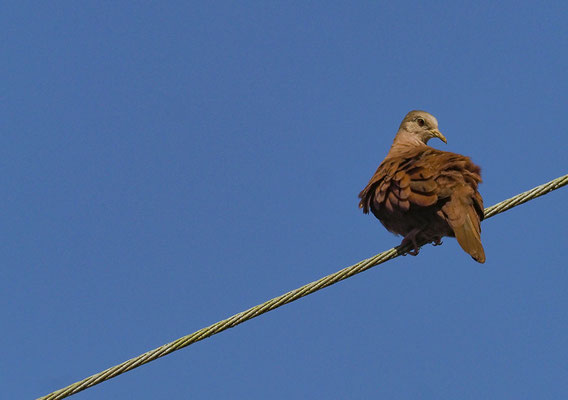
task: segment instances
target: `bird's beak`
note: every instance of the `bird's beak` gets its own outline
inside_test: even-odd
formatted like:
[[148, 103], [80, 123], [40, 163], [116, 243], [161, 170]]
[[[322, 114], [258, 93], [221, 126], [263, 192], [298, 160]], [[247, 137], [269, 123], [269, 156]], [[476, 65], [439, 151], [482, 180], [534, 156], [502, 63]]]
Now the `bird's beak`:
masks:
[[430, 130], [430, 131], [433, 136], [434, 137], [438, 138], [443, 141], [443, 142], [447, 144], [447, 141], [444, 135], [439, 131], [435, 129]]

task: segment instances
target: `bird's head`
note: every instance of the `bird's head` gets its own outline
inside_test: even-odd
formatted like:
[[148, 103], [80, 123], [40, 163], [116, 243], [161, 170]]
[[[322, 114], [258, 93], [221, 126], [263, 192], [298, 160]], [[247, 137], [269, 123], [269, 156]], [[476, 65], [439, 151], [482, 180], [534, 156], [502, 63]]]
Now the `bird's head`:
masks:
[[427, 112], [418, 110], [412, 110], [404, 118], [399, 128], [399, 134], [403, 132], [407, 139], [410, 137], [425, 144], [429, 141], [428, 140], [435, 137], [441, 139], [445, 144], [447, 141], [443, 134], [438, 129], [438, 122], [435, 117]]

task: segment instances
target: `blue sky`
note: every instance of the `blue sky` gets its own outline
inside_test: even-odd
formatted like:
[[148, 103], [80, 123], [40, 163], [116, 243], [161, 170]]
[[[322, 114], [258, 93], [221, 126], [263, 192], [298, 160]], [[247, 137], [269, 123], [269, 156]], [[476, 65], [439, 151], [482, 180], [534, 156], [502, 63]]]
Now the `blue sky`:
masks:
[[[449, 144], [432, 143], [435, 147], [468, 155], [483, 168], [482, 192], [487, 206], [566, 173], [567, 43], [566, 2], [274, 2], [6, 2], [0, 11], [2, 93], [0, 99], [1, 159], [0, 284], [3, 328], [0, 385], [5, 398], [36, 398], [398, 244], [400, 240], [357, 208], [357, 196], [387, 152], [402, 117], [411, 109], [425, 109], [437, 117]], [[450, 238], [440, 247], [426, 246], [418, 257], [402, 257], [74, 396], [78, 399], [123, 398], [198, 398], [455, 399], [562, 398], [568, 391], [568, 271], [566, 267], [568, 190], [562, 189], [489, 220], [482, 224], [487, 263], [479, 266]]]

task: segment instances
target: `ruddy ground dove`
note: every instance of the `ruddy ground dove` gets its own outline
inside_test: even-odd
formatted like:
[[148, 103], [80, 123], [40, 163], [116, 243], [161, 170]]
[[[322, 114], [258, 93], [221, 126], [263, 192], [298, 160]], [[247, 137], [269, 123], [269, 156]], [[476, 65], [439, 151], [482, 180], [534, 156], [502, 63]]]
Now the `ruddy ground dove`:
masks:
[[441, 244], [441, 238], [447, 236], [456, 238], [461, 247], [477, 261], [481, 263], [485, 263], [485, 255], [480, 236], [480, 222], [484, 216], [483, 200], [476, 187], [481, 183], [480, 168], [465, 156], [435, 149], [427, 145], [429, 139], [438, 138], [447, 143], [446, 139], [438, 130], [438, 123], [435, 117], [424, 111], [410, 111], [404, 118], [388, 154], [359, 196], [360, 200], [359, 206], [365, 214], [371, 211], [390, 232], [404, 236], [401, 245], [412, 244], [413, 248], [410, 254], [417, 255], [421, 243], [433, 242], [436, 246]]

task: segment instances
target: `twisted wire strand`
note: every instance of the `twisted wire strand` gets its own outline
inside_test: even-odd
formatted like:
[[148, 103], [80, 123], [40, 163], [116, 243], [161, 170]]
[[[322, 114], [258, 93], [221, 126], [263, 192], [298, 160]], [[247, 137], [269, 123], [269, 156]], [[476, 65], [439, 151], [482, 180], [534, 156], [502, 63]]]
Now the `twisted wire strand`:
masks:
[[[412, 245], [397, 246], [367, 259], [279, 296], [190, 334], [107, 369], [45, 396], [38, 398], [38, 400], [57, 400], [65, 398], [145, 364], [237, 325], [336, 283], [404, 254], [410, 250]], [[487, 208], [484, 211], [486, 219], [555, 190], [568, 184], [568, 174], [567, 174]], [[419, 243], [420, 247], [426, 243]]]

